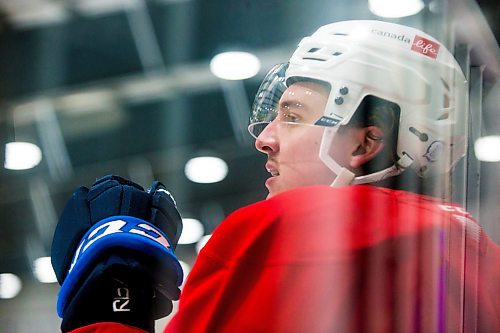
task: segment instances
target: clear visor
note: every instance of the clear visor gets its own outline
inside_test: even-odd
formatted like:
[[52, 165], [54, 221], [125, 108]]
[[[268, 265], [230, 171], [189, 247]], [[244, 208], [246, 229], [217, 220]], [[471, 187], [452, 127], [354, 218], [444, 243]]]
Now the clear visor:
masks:
[[[320, 81], [303, 78], [298, 78], [286, 79], [286, 72], [288, 68], [288, 63], [282, 63], [273, 67], [265, 77], [256, 95], [252, 108], [248, 130], [253, 137], [257, 138], [267, 125], [276, 119], [279, 123], [294, 125], [300, 124], [301, 125], [333, 126], [337, 124], [338, 120], [323, 116], [329, 96], [329, 86], [325, 83], [318, 83]], [[301, 82], [296, 85], [293, 84]]]
[[257, 138], [267, 125], [277, 117], [278, 113], [279, 102], [286, 89], [285, 77], [286, 71], [288, 67], [288, 63], [283, 63], [274, 66], [267, 74], [263, 80], [255, 97], [252, 108], [250, 118], [248, 129], [251, 135], [255, 138]]

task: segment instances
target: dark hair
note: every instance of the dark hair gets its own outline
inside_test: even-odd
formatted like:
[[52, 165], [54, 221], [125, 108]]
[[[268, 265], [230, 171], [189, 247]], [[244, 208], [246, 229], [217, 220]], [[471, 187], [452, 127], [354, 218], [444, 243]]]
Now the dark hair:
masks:
[[[376, 157], [364, 164], [361, 168], [363, 174], [370, 174], [384, 169], [393, 165], [398, 161], [397, 146], [401, 109], [399, 105], [393, 102], [371, 95], [367, 95], [361, 102], [347, 126], [354, 127], [360, 127], [377, 126], [385, 133], [381, 139], [372, 134], [368, 134], [371, 139], [376, 140], [383, 140], [384, 144], [384, 148]], [[412, 169], [408, 169], [401, 174], [375, 183], [371, 183], [371, 185], [435, 196], [444, 196], [442, 180], [437, 176], [433, 178], [425, 179], [417, 175]]]
[[363, 99], [350, 120], [347, 126], [354, 127], [360, 127], [377, 126], [383, 131], [384, 135], [382, 138], [375, 137], [373, 133], [368, 134], [372, 140], [384, 140], [384, 149], [373, 159], [362, 166], [363, 174], [371, 173], [379, 171], [392, 165], [398, 160], [397, 151], [397, 143], [399, 126], [400, 108], [398, 104], [372, 95], [369, 95], [363, 98]]

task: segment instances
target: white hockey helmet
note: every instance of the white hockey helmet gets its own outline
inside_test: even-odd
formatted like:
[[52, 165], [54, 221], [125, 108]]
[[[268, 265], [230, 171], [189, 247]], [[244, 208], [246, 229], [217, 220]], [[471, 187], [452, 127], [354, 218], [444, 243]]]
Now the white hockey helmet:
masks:
[[[399, 174], [410, 166], [421, 176], [446, 172], [465, 154], [466, 132], [466, 113], [468, 102], [467, 84], [461, 69], [451, 53], [439, 42], [432, 37], [416, 29], [392, 23], [378, 21], [359, 20], [340, 22], [322, 26], [312, 36], [302, 39], [288, 64], [276, 65], [265, 78], [256, 96], [250, 120], [249, 131], [256, 138], [261, 130], [277, 116], [278, 102], [287, 85], [301, 79], [311, 79], [326, 82], [331, 88], [324, 114], [314, 125], [325, 126], [319, 157], [338, 176], [333, 185], [369, 183]], [[397, 162], [389, 168], [358, 177], [335, 161], [328, 153], [339, 126], [348, 124], [363, 99], [370, 95], [395, 103], [400, 107], [399, 129], [396, 144]]]

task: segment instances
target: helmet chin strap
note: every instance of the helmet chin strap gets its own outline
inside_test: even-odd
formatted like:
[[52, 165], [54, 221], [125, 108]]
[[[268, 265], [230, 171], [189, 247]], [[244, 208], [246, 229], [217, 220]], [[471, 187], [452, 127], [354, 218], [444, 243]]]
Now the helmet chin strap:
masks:
[[366, 175], [356, 177], [354, 173], [346, 168], [339, 165], [329, 154], [330, 148], [333, 142], [334, 137], [338, 130], [339, 126], [335, 126], [326, 128], [323, 134], [319, 152], [319, 156], [321, 160], [331, 171], [337, 175], [336, 177], [330, 186], [335, 187], [341, 187], [353, 184], [363, 184], [375, 182], [401, 174], [406, 169], [413, 163], [413, 159], [409, 156], [405, 154], [393, 165], [380, 171]]
[[355, 174], [346, 168], [342, 167], [334, 180], [330, 186], [335, 187], [341, 187], [346, 186], [351, 184], [355, 178]]

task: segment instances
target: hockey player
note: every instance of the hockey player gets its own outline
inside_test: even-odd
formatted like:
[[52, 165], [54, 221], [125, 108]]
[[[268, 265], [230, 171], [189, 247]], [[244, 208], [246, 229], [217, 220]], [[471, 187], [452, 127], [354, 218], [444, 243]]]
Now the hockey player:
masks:
[[[256, 96], [248, 129], [256, 139], [256, 148], [267, 155], [266, 168], [271, 175], [265, 184], [269, 191], [268, 199], [237, 210], [221, 223], [199, 256], [184, 287], [179, 308], [164, 332], [500, 332], [500, 288], [499, 249], [461, 206], [448, 202], [452, 166], [464, 155], [467, 87], [462, 71], [448, 50], [431, 36], [415, 29], [379, 21], [348, 21], [327, 25], [302, 40], [288, 63], [275, 66], [265, 78]], [[173, 199], [159, 182], [146, 192], [136, 184], [114, 176], [102, 178], [89, 189], [79, 188], [67, 205], [55, 232], [52, 262], [62, 287], [57, 304], [64, 332], [152, 332], [154, 320], [170, 312], [183, 276], [173, 252], [182, 228]]]

